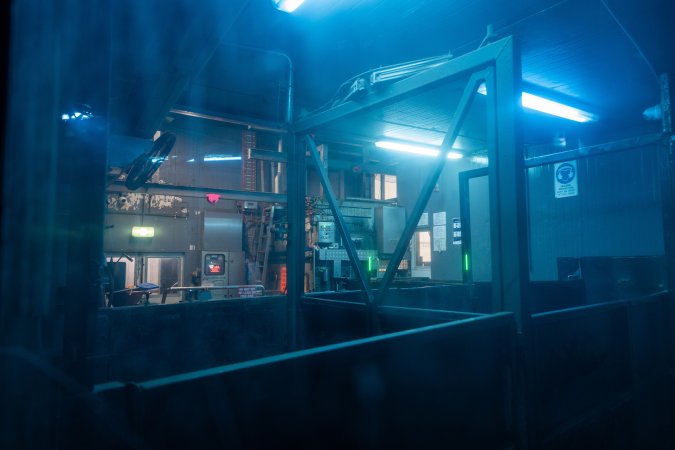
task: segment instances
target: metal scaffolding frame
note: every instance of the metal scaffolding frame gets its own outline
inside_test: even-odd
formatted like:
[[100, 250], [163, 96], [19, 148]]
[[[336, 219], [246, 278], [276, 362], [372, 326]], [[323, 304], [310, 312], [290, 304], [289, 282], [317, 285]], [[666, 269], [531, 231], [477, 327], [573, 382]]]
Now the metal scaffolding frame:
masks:
[[[492, 250], [492, 311], [514, 311], [520, 331], [524, 328], [529, 316], [526, 298], [526, 288], [528, 280], [527, 235], [525, 208], [524, 160], [520, 103], [521, 81], [521, 69], [519, 48], [514, 38], [508, 37], [451, 60], [446, 63], [397, 82], [358, 101], [349, 101], [333, 108], [298, 121], [294, 126], [296, 145], [289, 156], [289, 184], [288, 191], [290, 232], [288, 277], [289, 311], [296, 311], [298, 302], [303, 293], [304, 239], [305, 156], [307, 148], [299, 142], [309, 143], [311, 156], [316, 160], [318, 156], [311, 136], [325, 126], [358, 113], [383, 107], [423, 92], [460, 77], [470, 77], [443, 142], [442, 149], [413, 209], [373, 304], [378, 305], [385, 295], [416, 226], [444, 166], [447, 153], [452, 146], [479, 85], [484, 81], [487, 88], [487, 110], [491, 232]], [[347, 249], [351, 263], [356, 269], [366, 302], [373, 298], [361, 272], [356, 252]], [[329, 194], [329, 203], [339, 225], [343, 220], [335, 199]], [[318, 170], [324, 188], [330, 185], [326, 171]], [[351, 242], [345, 228], [337, 226], [348, 247]]]

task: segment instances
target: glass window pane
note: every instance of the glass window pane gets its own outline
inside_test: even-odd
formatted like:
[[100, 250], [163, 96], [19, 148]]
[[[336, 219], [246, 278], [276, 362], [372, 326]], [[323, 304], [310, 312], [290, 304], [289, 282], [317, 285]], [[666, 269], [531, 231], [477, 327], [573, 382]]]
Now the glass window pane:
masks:
[[384, 175], [384, 200], [394, 199], [397, 198], [397, 180], [395, 175]]
[[431, 236], [429, 231], [421, 231], [417, 233], [418, 237], [418, 264], [423, 265], [429, 265], [431, 262]]
[[373, 190], [373, 198], [379, 200], [383, 199], [382, 198], [382, 191], [381, 174], [374, 174], [373, 179], [374, 183]]

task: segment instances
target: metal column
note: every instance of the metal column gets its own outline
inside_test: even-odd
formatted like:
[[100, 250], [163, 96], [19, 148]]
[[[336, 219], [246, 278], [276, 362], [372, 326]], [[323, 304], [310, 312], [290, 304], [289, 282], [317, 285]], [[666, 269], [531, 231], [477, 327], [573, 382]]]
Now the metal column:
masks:
[[298, 304], [300, 298], [304, 293], [305, 207], [306, 173], [305, 151], [302, 143], [297, 142], [293, 133], [288, 133], [289, 142], [287, 147], [289, 150], [287, 192], [288, 202], [288, 220], [289, 224], [287, 252], [287, 331], [290, 350], [297, 348], [297, 326]]
[[521, 81], [521, 66], [519, 53], [515, 41], [511, 39], [495, 61], [495, 68], [493, 76], [489, 76], [487, 81], [488, 103], [488, 142], [490, 206], [492, 255], [492, 298], [493, 312], [502, 311], [514, 312], [519, 332], [523, 330], [529, 316], [526, 293], [529, 282], [528, 247], [527, 234], [525, 176], [522, 128]]
[[524, 153], [522, 120], [521, 85], [522, 80], [520, 52], [516, 42], [511, 38], [496, 60], [494, 72], [489, 76], [486, 84], [488, 96], [488, 138], [490, 218], [492, 257], [492, 312], [512, 311], [516, 322], [518, 357], [520, 361], [514, 377], [516, 395], [512, 410], [518, 448], [528, 448], [531, 437], [527, 427], [535, 410], [534, 395], [532, 390], [534, 375], [532, 361], [532, 335], [529, 331], [530, 318], [527, 291], [529, 283], [528, 236], [527, 228]]
[[453, 116], [451, 124], [446, 134], [439, 153], [434, 162], [432, 171], [426, 181], [407, 221], [406, 226], [400, 238], [383, 277], [377, 296], [376, 303], [381, 304], [397, 269], [407, 249], [419, 221], [447, 161], [447, 155], [455, 141], [477, 90], [486, 77], [486, 73], [482, 71], [473, 74], [469, 80]]

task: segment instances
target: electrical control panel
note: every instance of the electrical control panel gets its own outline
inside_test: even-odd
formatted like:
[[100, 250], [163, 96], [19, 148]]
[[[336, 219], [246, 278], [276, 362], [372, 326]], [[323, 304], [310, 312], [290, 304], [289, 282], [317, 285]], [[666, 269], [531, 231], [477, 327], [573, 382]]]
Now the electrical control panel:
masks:
[[322, 221], [318, 223], [318, 243], [322, 244], [333, 243], [336, 241], [336, 230], [334, 222], [328, 222]]

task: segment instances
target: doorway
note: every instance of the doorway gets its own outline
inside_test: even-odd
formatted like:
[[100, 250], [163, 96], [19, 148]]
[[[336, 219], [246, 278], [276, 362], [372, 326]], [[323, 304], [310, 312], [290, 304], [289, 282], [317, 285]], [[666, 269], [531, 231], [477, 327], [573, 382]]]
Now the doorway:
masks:
[[460, 192], [460, 204], [462, 251], [462, 266], [463, 282], [467, 284], [475, 282], [490, 282], [492, 278], [492, 264], [491, 255], [489, 185], [488, 168], [482, 168], [463, 172], [459, 174]]

